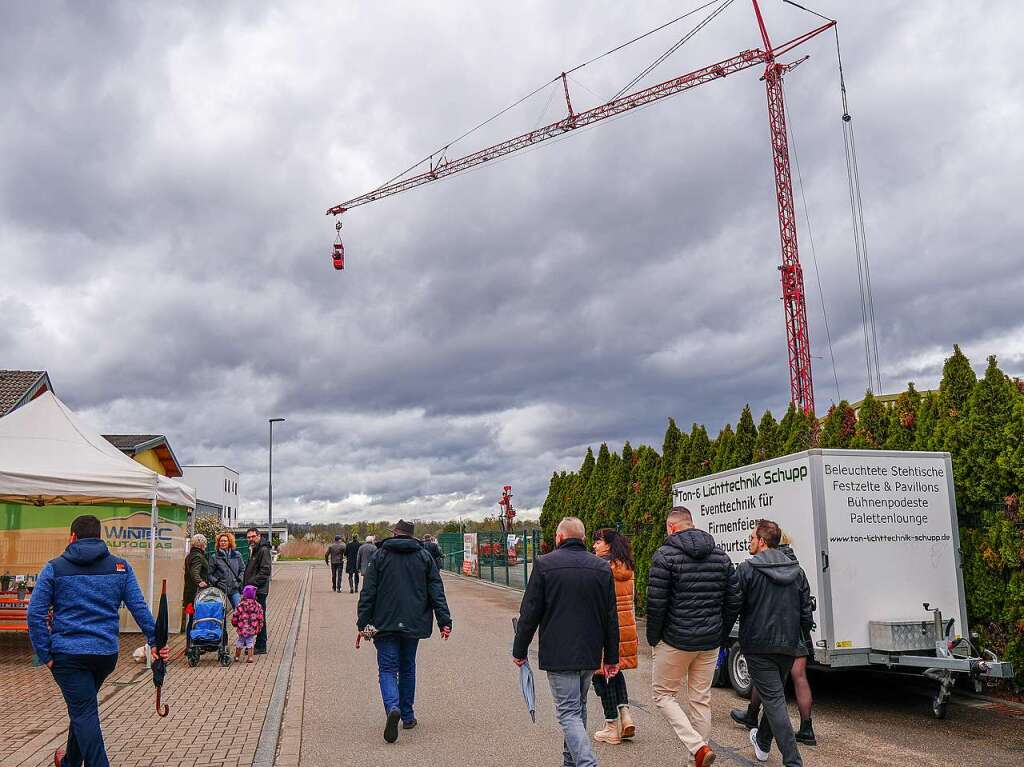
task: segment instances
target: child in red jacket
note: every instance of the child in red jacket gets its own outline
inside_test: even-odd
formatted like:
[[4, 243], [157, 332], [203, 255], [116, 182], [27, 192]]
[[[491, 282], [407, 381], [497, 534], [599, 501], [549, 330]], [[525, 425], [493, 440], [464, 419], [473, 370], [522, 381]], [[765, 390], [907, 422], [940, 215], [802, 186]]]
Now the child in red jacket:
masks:
[[239, 661], [242, 650], [245, 649], [247, 656], [246, 663], [254, 663], [254, 646], [256, 637], [262, 629], [264, 621], [263, 609], [256, 599], [256, 586], [248, 585], [243, 588], [242, 598], [232, 615], [231, 624], [237, 628], [237, 636], [235, 646], [235, 661]]

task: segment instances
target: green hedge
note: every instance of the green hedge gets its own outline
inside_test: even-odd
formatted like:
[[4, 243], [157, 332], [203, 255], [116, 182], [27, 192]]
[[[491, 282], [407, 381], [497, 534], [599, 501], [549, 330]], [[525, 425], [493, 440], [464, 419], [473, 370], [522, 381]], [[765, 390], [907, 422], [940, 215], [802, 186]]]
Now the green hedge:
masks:
[[982, 644], [1014, 663], [1020, 681], [1024, 681], [1024, 517], [1019, 502], [1024, 490], [1024, 384], [1003, 374], [993, 356], [980, 380], [958, 346], [946, 361], [939, 390], [920, 394], [912, 384], [894, 400], [884, 404], [867, 392], [858, 416], [846, 400], [832, 406], [822, 420], [801, 414], [791, 405], [780, 422], [766, 411], [756, 427], [749, 406], [744, 408], [735, 427], [727, 424], [712, 441], [704, 427], [694, 422], [689, 431], [682, 431], [670, 417], [660, 452], [647, 444], [634, 448], [627, 442], [618, 454], [602, 443], [596, 457], [589, 447], [579, 471], [553, 473], [540, 520], [544, 539], [551, 545], [558, 520], [565, 515], [580, 516], [589, 531], [605, 526], [616, 527], [632, 537], [637, 558], [637, 606], [642, 612], [646, 599], [646, 577], [651, 557], [663, 539], [663, 518], [670, 505], [672, 483], [815, 447], [947, 451], [952, 454], [970, 625], [982, 636]]

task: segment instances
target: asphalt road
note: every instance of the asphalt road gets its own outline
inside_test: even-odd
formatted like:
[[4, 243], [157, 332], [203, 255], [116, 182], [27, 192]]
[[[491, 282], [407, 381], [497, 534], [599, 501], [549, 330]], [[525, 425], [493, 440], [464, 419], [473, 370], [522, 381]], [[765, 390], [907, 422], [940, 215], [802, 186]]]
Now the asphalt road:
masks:
[[[537, 676], [538, 722], [531, 723], [518, 689], [516, 669], [510, 661], [511, 619], [517, 612], [521, 593], [445, 575], [445, 584], [456, 627], [449, 642], [436, 636], [420, 644], [416, 709], [418, 728], [400, 732], [398, 744], [383, 743], [384, 713], [379, 694], [373, 645], [354, 650], [356, 594], [331, 592], [329, 568], [314, 568], [308, 633], [300, 765], [308, 767], [427, 765], [434, 767], [551, 766], [561, 765], [561, 738], [543, 673]], [[926, 690], [917, 681], [861, 672], [811, 676], [816, 698], [815, 725], [820, 745], [801, 750], [808, 767], [990, 765], [994, 767], [1024, 766], [1024, 719], [1007, 712], [953, 703], [944, 722], [931, 718]], [[617, 746], [595, 745], [600, 764], [612, 767], [686, 764], [687, 754], [651, 703], [649, 650], [642, 646], [639, 669], [626, 672], [638, 733], [634, 742]], [[742, 703], [730, 690], [714, 690], [713, 742], [721, 765], [755, 765], [745, 731], [728, 720], [728, 709]], [[601, 707], [592, 693], [589, 710], [592, 731], [601, 725]], [[767, 764], [782, 764], [776, 750]]]

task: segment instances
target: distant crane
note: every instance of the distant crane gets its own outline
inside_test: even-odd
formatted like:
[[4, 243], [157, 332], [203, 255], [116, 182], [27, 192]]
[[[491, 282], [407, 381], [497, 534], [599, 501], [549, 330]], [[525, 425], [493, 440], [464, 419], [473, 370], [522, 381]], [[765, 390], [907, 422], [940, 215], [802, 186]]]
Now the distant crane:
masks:
[[[560, 76], [568, 114], [558, 121], [456, 159], [448, 159], [444, 152], [430, 158], [428, 170], [417, 175], [401, 177], [328, 209], [327, 215], [339, 216], [353, 208], [451, 176], [575, 130], [586, 127], [714, 80], [763, 64], [774, 169], [781, 248], [780, 274], [787, 335], [791, 393], [791, 401], [805, 413], [814, 413], [814, 395], [803, 270], [799, 259], [794, 201], [783, 89], [783, 76], [808, 58], [804, 57], [788, 63], [777, 61], [780, 57], [837, 25], [834, 19], [779, 45], [772, 44], [757, 0], [751, 0], [764, 48], [747, 50], [729, 58], [655, 85], [620, 95], [599, 106], [580, 112], [574, 111], [565, 71]], [[336, 269], [344, 268], [344, 247], [340, 241], [341, 220], [337, 222], [338, 236], [331, 255]], [[702, 24], [706, 24], [734, 0], [725, 0]]]

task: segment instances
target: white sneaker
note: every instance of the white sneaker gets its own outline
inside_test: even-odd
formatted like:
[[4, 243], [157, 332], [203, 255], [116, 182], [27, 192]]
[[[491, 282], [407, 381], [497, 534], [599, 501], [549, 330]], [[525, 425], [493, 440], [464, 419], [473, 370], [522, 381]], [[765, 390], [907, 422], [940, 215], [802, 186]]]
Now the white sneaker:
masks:
[[757, 736], [758, 730], [755, 728], [750, 730], [750, 741], [753, 747], [756, 759], [760, 762], [766, 762], [769, 758], [769, 752], [761, 750], [757, 742]]

